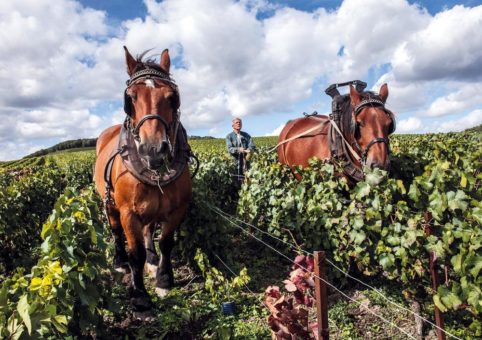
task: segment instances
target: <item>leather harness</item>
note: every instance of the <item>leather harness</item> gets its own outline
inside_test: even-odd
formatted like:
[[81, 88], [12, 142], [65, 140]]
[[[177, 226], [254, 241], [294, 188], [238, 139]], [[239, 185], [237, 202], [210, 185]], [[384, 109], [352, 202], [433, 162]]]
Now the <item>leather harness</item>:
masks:
[[[124, 107], [127, 115], [120, 131], [118, 145], [117, 149], [113, 150], [107, 162], [104, 172], [104, 180], [106, 185], [104, 202], [106, 206], [115, 206], [115, 202], [111, 196], [112, 182], [112, 169], [115, 158], [120, 155], [123, 163], [126, 168], [136, 179], [145, 184], [158, 187], [162, 194], [163, 192], [162, 188], [176, 180], [184, 171], [188, 163], [191, 158], [195, 159], [197, 164], [195, 171], [191, 177], [194, 177], [199, 167], [199, 162], [197, 158], [193, 153], [187, 141], [187, 134], [179, 119], [180, 113], [178, 107], [173, 108], [175, 111], [173, 123], [169, 124], [159, 115], [154, 113], [144, 116], [134, 127], [131, 120], [133, 115], [130, 98], [128, 98], [127, 89], [138, 80], [155, 78], [168, 83], [173, 89], [178, 97], [178, 90], [173, 80], [165, 73], [151, 68], [147, 68], [134, 73], [127, 82], [127, 87], [125, 91], [125, 103]], [[140, 141], [139, 130], [143, 123], [150, 119], [155, 119], [160, 121], [164, 126], [168, 136], [173, 129], [174, 135], [174, 140], [167, 139], [169, 146], [169, 157], [165, 158], [163, 163], [159, 169], [151, 169], [145, 159], [139, 155], [135, 141]]]
[[[364, 175], [362, 167], [354, 162], [353, 157], [363, 165], [366, 161], [367, 156], [370, 148], [377, 143], [384, 143], [387, 147], [388, 153], [390, 153], [389, 142], [388, 138], [380, 137], [374, 138], [363, 150], [354, 136], [351, 145], [345, 140], [343, 134], [347, 134], [345, 121], [350, 118], [350, 134], [355, 134], [356, 128], [356, 117], [366, 106], [375, 106], [380, 107], [392, 118], [392, 125], [388, 134], [395, 132], [395, 120], [392, 112], [385, 108], [384, 102], [371, 92], [363, 92], [367, 84], [358, 80], [349, 82], [330, 85], [324, 92], [332, 97], [332, 113], [330, 114], [331, 126], [328, 137], [329, 139], [332, 158], [343, 161], [343, 172], [355, 181], [360, 181], [364, 179]], [[364, 99], [354, 108], [351, 107], [349, 95], [341, 95], [336, 88], [348, 85], [352, 85], [356, 86], [357, 91], [363, 95]], [[359, 155], [353, 155], [352, 145]], [[337, 130], [337, 126], [341, 126], [341, 131]]]

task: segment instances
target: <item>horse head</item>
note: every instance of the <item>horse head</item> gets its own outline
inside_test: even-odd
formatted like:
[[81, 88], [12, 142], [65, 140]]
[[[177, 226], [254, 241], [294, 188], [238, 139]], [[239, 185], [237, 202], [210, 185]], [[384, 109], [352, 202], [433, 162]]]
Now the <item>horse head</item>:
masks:
[[395, 131], [395, 118], [392, 112], [385, 108], [385, 103], [388, 96], [388, 86], [385, 84], [381, 86], [378, 96], [371, 92], [359, 93], [354, 87], [350, 85], [350, 97], [352, 109], [351, 135], [354, 140], [354, 144], [358, 149], [361, 154], [364, 165], [373, 168], [380, 168], [388, 171], [390, 167], [389, 153], [390, 153], [388, 136]]
[[126, 122], [129, 130], [133, 135], [139, 155], [146, 161], [149, 168], [153, 169], [157, 168], [171, 157], [174, 151], [172, 146], [176, 139], [177, 127], [179, 123], [178, 110], [180, 105], [178, 89], [176, 85], [169, 75], [170, 65], [170, 58], [167, 48], [162, 52], [159, 64], [152, 60], [141, 60], [147, 51], [141, 54], [137, 59], [133, 58], [126, 47], [124, 47], [128, 74], [130, 78], [127, 82], [124, 98], [124, 109], [128, 117]]

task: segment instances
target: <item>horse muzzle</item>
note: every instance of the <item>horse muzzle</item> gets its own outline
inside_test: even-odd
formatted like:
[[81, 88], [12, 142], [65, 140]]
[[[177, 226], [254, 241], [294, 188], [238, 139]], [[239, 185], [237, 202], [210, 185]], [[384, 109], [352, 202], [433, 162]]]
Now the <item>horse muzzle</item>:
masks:
[[163, 141], [159, 144], [143, 143], [139, 144], [138, 148], [138, 152], [141, 157], [146, 160], [149, 168], [154, 169], [160, 167], [164, 161], [170, 154], [170, 146], [167, 141]]
[[[367, 166], [371, 169], [378, 168], [384, 170], [389, 171], [390, 167], [390, 161], [389, 157], [390, 153], [389, 142], [387, 138], [379, 137], [372, 140], [367, 146], [362, 154], [362, 158], [366, 166]], [[371, 151], [371, 156], [369, 155], [369, 151]]]
[[381, 162], [377, 160], [372, 160], [374, 161], [367, 160], [366, 165], [367, 166], [371, 169], [373, 169], [377, 168], [383, 170], [389, 171], [391, 165], [388, 156], [384, 162]]

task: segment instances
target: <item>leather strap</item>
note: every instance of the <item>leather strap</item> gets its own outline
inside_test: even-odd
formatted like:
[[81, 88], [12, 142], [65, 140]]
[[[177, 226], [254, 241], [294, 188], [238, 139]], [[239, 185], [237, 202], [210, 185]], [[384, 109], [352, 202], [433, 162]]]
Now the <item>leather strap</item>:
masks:
[[307, 134], [316, 130], [324, 126], [330, 120], [326, 120], [313, 127], [283, 141], [278, 143], [276, 146], [269, 150], [267, 151], [270, 152], [271, 152], [275, 150], [280, 146], [286, 143], [301, 137], [307, 135]]

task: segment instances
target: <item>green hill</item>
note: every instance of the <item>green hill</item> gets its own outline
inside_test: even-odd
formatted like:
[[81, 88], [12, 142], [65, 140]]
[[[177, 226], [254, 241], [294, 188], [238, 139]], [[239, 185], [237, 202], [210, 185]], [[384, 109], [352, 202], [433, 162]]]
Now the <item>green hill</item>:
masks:
[[65, 141], [57, 144], [49, 148], [39, 150], [35, 152], [22, 158], [29, 158], [41, 156], [51, 153], [63, 150], [95, 147], [98, 138], [91, 138], [89, 139], [80, 139]]

